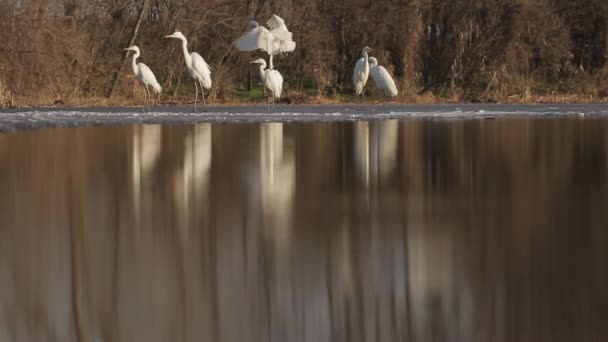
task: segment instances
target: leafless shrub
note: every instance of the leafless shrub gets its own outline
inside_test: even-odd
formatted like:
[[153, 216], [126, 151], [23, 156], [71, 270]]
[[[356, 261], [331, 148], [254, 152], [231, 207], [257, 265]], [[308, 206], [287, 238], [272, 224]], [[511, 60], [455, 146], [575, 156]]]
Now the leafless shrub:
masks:
[[567, 0], [482, 0], [478, 1], [362, 0], [240, 0], [234, 1], [206, 0], [149, 0], [147, 8], [142, 0], [117, 1], [77, 0], [0, 0], [0, 73], [7, 91], [27, 103], [48, 103], [106, 97], [112, 87], [115, 98], [138, 97], [138, 91], [128, 68], [123, 63], [124, 49], [132, 37], [132, 31], [142, 10], [144, 15], [135, 42], [142, 50], [141, 61], [150, 66], [163, 86], [163, 100], [171, 102], [189, 101], [194, 92], [194, 85], [186, 74], [180, 44], [162, 37], [178, 28], [188, 37], [190, 50], [199, 52], [213, 67], [214, 86], [209, 95], [212, 101], [236, 101], [236, 90], [252, 87], [256, 74], [247, 61], [266, 56], [262, 53], [243, 54], [231, 48], [231, 42], [242, 33], [247, 22], [252, 19], [264, 23], [273, 12], [285, 18], [298, 45], [295, 53], [277, 57], [275, 61], [292, 93], [327, 96], [350, 91], [352, 69], [364, 45], [373, 47], [375, 56], [395, 77], [404, 100], [416, 99], [414, 94], [425, 94], [424, 98], [456, 100], [532, 100], [532, 94], [578, 94], [599, 97], [607, 87], [608, 25], [608, 4], [601, 0], [574, 2]]

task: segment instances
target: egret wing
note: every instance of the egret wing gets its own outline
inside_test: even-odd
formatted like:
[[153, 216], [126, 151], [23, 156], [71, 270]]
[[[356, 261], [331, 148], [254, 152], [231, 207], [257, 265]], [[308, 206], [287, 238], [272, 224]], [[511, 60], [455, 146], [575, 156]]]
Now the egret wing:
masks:
[[286, 26], [285, 23], [284, 19], [275, 14], [274, 13], [269, 20], [267, 22], [268, 27], [271, 29], [282, 29], [286, 31], [288, 31]]
[[272, 39], [270, 32], [266, 27], [258, 26], [246, 32], [233, 43], [238, 50], [248, 52], [253, 51], [259, 49], [264, 49], [268, 47], [268, 41]]
[[398, 94], [398, 90], [394, 80], [388, 71], [382, 66], [378, 66], [379, 72], [382, 76], [383, 79], [385, 83], [385, 91], [388, 95], [393, 96], [397, 96]]
[[355, 90], [357, 95], [361, 93], [367, 81], [367, 76], [365, 72], [365, 65], [366, 63], [364, 58], [360, 58], [357, 62], [354, 69], [352, 82], [353, 80], [353, 86]]
[[267, 24], [269, 28], [275, 39], [279, 41], [278, 51], [274, 52], [290, 52], [295, 50], [296, 45], [293, 41], [293, 34], [288, 29], [285, 24], [284, 20], [275, 14], [273, 14], [271, 18], [268, 20]]
[[382, 66], [375, 66], [370, 68], [370, 73], [376, 84], [386, 95], [393, 96], [398, 96], [398, 91], [396, 85], [392, 77], [388, 71]]
[[148, 66], [142, 63], [138, 63], [139, 72], [137, 76], [138, 79], [145, 85], [151, 86], [157, 93], [161, 93], [162, 89], [156, 78], [154, 74]]
[[191, 53], [192, 61], [192, 66], [194, 70], [201, 77], [203, 86], [207, 89], [211, 88], [212, 84], [211, 77], [211, 68], [206, 62], [201, 55], [195, 52]]
[[354, 82], [356, 80], [360, 80], [364, 78], [364, 71], [363, 73], [364, 68], [365, 60], [364, 58], [360, 58], [357, 62], [354, 69], [353, 78]]
[[292, 41], [293, 34], [289, 31], [282, 29], [272, 29], [270, 32], [273, 34], [276, 39], [283, 41]]
[[282, 93], [283, 78], [279, 71], [272, 69], [266, 69], [266, 77], [265, 81], [267, 88], [271, 90], [275, 98], [280, 98]]
[[280, 41], [279, 46], [279, 52], [284, 53], [288, 52], [292, 52], [294, 51], [296, 47], [296, 43], [295, 42], [290, 40], [291, 41]]
[[282, 19], [275, 15], [267, 22], [272, 31], [262, 26], [257, 26], [246, 32], [233, 43], [238, 50], [248, 52], [260, 49], [274, 55], [278, 53], [294, 51], [296, 46], [292, 39], [292, 33], [288, 31]]

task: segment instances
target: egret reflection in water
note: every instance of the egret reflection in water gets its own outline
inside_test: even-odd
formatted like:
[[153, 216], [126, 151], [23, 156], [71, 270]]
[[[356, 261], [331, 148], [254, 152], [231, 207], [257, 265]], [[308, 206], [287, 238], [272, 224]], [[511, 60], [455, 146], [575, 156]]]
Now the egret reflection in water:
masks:
[[39, 130], [0, 136], [0, 303], [0, 341], [349, 341], [600, 341], [608, 337], [603, 317], [608, 317], [606, 288], [608, 171], [608, 123], [604, 119], [515, 119], [444, 121], [421, 120], [294, 124], [286, 123], [125, 126]]

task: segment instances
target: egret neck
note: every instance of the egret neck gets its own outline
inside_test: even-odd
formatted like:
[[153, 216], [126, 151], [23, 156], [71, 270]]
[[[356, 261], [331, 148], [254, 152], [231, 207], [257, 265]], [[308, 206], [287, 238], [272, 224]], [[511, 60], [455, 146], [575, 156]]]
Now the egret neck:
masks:
[[364, 71], [366, 74], [369, 73], [369, 59], [368, 52], [364, 50], [363, 55], [364, 53], [365, 62], [364, 67]]
[[136, 59], [140, 56], [140, 52], [138, 51], [136, 51], [133, 56], [132, 59], [132, 66], [134, 74], [137, 75], [138, 73], [138, 67], [136, 61]]
[[262, 85], [265, 85], [265, 69], [264, 71], [265, 66], [264, 65], [260, 65], [259, 72], [260, 79], [262, 83]]
[[187, 47], [187, 40], [184, 38], [180, 38], [182, 41], [182, 47], [185, 60], [187, 67], [190, 68], [192, 67], [192, 57], [191, 57]]
[[266, 66], [267, 66], [265, 62], [261, 63], [260, 62], [259, 71], [260, 69], [260, 74], [264, 75], [265, 78], [265, 70]]

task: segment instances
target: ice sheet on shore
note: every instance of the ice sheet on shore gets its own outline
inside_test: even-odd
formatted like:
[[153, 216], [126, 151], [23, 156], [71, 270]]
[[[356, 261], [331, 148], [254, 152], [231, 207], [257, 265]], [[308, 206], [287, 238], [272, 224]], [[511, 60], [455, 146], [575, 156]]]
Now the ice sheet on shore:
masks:
[[227, 106], [209, 107], [207, 112], [192, 113], [191, 108], [181, 107], [159, 107], [145, 113], [140, 108], [132, 107], [66, 108], [46, 108], [19, 110], [9, 110], [0, 112], [0, 131], [11, 131], [50, 127], [65, 127], [126, 124], [181, 124], [209, 122], [222, 123], [291, 122], [322, 122], [395, 119], [464, 119], [537, 116], [542, 117], [608, 117], [608, 104], [566, 104], [516, 105], [458, 104], [450, 105], [387, 105], [349, 106], [281, 105], [269, 110], [266, 106]]

